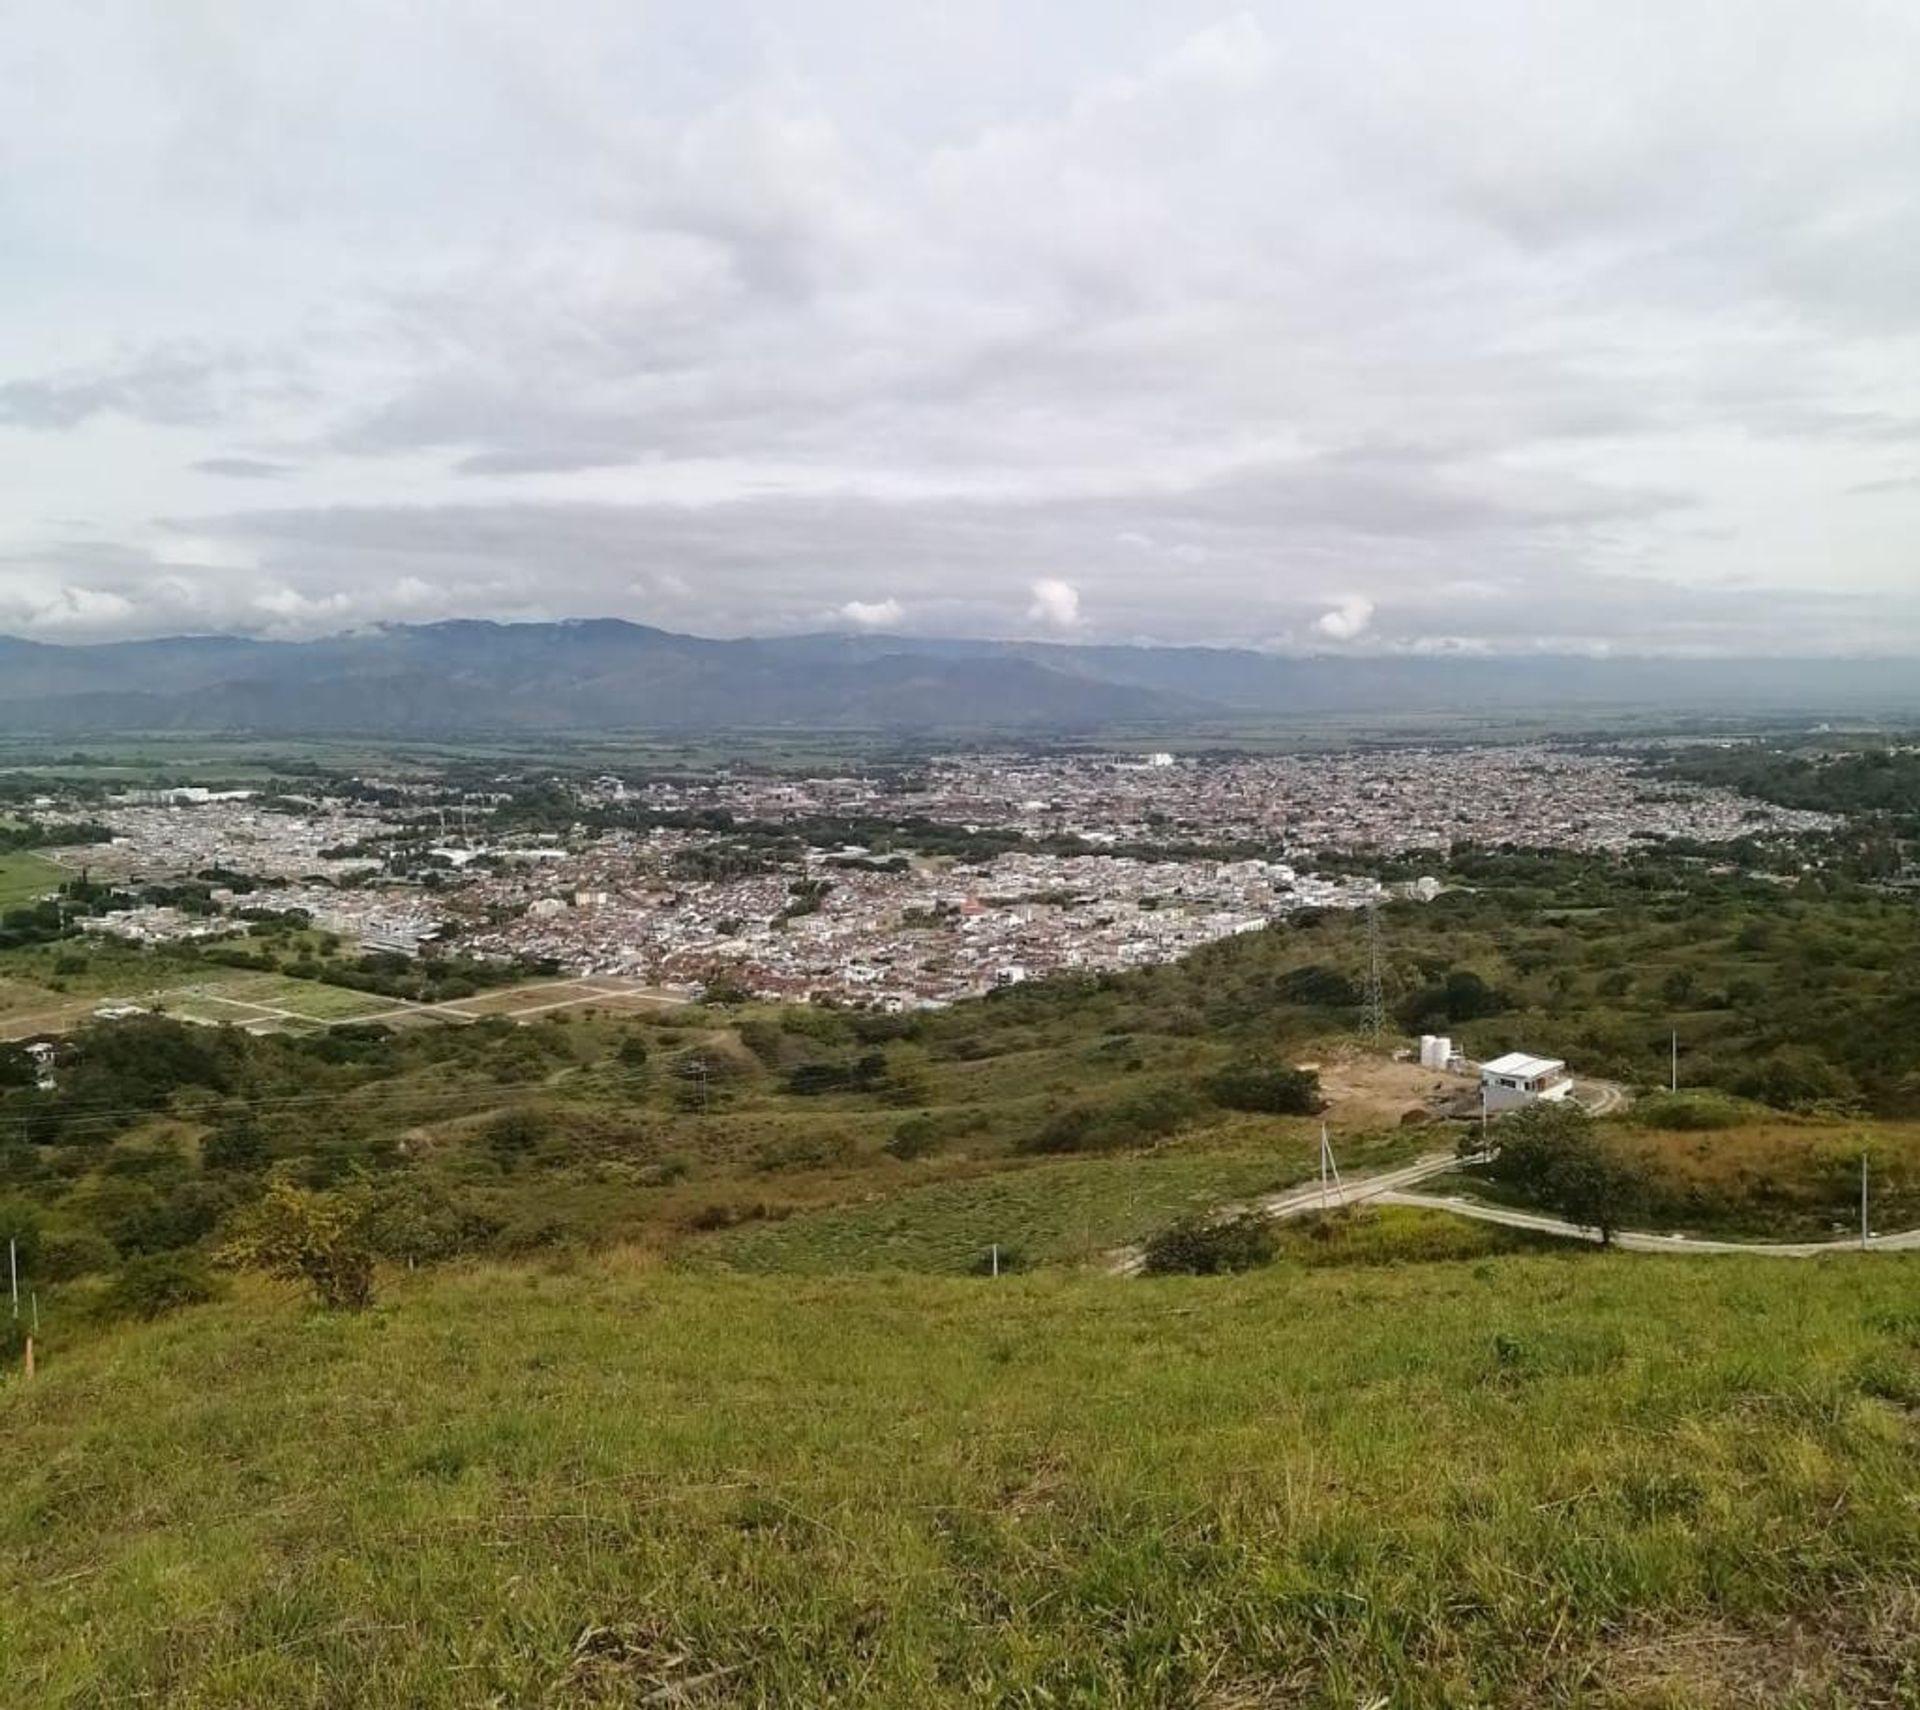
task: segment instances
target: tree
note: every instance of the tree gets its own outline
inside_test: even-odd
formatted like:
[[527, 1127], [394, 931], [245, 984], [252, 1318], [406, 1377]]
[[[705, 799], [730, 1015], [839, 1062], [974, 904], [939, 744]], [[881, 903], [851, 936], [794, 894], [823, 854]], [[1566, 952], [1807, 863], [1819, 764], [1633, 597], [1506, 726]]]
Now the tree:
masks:
[[257, 1269], [283, 1280], [308, 1283], [322, 1306], [332, 1309], [360, 1310], [372, 1304], [374, 1253], [368, 1234], [371, 1200], [362, 1188], [336, 1192], [309, 1191], [280, 1181], [242, 1215], [219, 1257], [230, 1266]]
[[0, 1089], [14, 1089], [33, 1088], [37, 1083], [37, 1066], [31, 1054], [22, 1046], [0, 1041]]
[[496, 1225], [482, 1214], [463, 1205], [438, 1186], [406, 1174], [401, 1179], [381, 1185], [370, 1210], [366, 1228], [368, 1241], [381, 1257], [410, 1265], [436, 1263], [451, 1259], [488, 1239]]
[[1362, 1000], [1362, 995], [1351, 979], [1336, 969], [1320, 964], [1311, 964], [1287, 971], [1280, 979], [1280, 990], [1288, 1001], [1319, 1008], [1344, 1009], [1357, 1007]]
[[1601, 1146], [1592, 1116], [1571, 1101], [1538, 1101], [1501, 1120], [1491, 1135], [1496, 1149], [1489, 1172], [1537, 1204], [1583, 1226], [1597, 1229], [1606, 1246], [1629, 1216], [1644, 1203], [1646, 1186], [1642, 1173]]
[[263, 1169], [268, 1161], [268, 1147], [264, 1136], [250, 1113], [242, 1108], [207, 1135], [201, 1144], [201, 1160], [204, 1168], [218, 1172], [244, 1173]]

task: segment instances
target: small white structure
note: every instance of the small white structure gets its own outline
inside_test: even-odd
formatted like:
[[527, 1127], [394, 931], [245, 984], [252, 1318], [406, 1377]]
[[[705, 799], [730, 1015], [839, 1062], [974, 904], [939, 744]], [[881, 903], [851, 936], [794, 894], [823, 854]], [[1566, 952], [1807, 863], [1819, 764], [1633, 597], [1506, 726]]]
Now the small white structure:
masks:
[[1420, 1042], [1419, 1062], [1422, 1068], [1444, 1073], [1452, 1066], [1455, 1054], [1450, 1036], [1422, 1035]]
[[1573, 1084], [1564, 1061], [1511, 1052], [1481, 1065], [1481, 1086], [1486, 1109], [1495, 1112], [1520, 1108], [1537, 1100], [1563, 1100], [1571, 1095]]

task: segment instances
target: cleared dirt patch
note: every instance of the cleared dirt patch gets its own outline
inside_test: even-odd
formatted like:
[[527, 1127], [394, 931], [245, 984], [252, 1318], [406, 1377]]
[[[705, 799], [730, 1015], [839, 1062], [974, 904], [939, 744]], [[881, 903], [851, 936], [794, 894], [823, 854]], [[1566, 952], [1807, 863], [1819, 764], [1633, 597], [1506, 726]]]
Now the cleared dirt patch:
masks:
[[1401, 1062], [1341, 1044], [1301, 1058], [1318, 1069], [1330, 1121], [1371, 1126], [1396, 1124], [1410, 1109], [1432, 1111], [1475, 1087], [1471, 1077], [1438, 1073], [1420, 1067], [1417, 1062]]

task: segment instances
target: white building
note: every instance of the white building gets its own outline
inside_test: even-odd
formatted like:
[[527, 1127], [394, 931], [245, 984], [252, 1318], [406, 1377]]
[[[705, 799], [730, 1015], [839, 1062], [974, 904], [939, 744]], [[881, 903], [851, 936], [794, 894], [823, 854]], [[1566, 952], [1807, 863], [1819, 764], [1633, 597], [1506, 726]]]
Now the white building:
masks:
[[1571, 1095], [1573, 1084], [1564, 1061], [1511, 1052], [1483, 1064], [1480, 1071], [1483, 1097], [1488, 1111], [1516, 1110], [1537, 1100], [1563, 1100]]

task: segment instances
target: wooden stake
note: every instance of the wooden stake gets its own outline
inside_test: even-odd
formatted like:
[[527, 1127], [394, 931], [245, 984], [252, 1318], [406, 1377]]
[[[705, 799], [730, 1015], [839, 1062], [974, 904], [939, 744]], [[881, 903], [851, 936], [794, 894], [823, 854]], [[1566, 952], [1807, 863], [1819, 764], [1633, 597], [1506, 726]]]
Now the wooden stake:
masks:
[[26, 1379], [30, 1381], [35, 1377], [35, 1345], [34, 1340], [30, 1335], [25, 1342], [24, 1362]]

